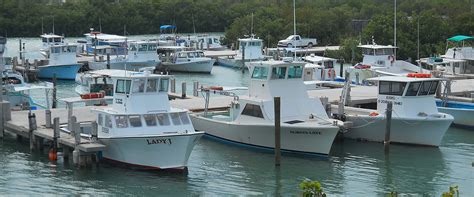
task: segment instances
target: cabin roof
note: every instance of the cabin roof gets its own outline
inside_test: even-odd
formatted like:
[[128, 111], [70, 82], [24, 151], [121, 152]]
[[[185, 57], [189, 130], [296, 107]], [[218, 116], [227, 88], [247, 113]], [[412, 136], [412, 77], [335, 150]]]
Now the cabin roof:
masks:
[[447, 39], [449, 41], [459, 42], [462, 41], [472, 39], [474, 40], [474, 37], [470, 36], [461, 35], [457, 35]]
[[265, 66], [269, 67], [272, 66], [277, 66], [281, 65], [282, 66], [295, 65], [299, 64], [299, 65], [303, 66], [308, 63], [304, 62], [298, 61], [289, 62], [283, 61], [272, 60], [268, 60], [266, 61], [258, 61], [250, 62], [251, 65], [256, 66]]
[[244, 42], [257, 41], [262, 42], [262, 40], [258, 38], [254, 38], [253, 37], [249, 38], [241, 38], [237, 40], [241, 42], [243, 41]]
[[360, 45], [357, 47], [361, 48], [376, 49], [396, 49], [397, 47], [390, 45], [372, 45], [368, 44], [370, 45]]
[[52, 34], [42, 34], [44, 35], [40, 35], [40, 37], [45, 38], [63, 38], [63, 36]]
[[337, 60], [332, 58], [327, 57], [312, 55], [309, 56], [307, 56], [303, 57], [303, 59], [308, 61], [315, 62], [328, 61], [332, 61]]
[[98, 77], [102, 76], [118, 78], [126, 78], [133, 77], [131, 78], [152, 77], [159, 77], [163, 78], [164, 77], [168, 78], [172, 76], [170, 75], [164, 75], [148, 73], [142, 72], [130, 71], [114, 69], [102, 69], [104, 70], [89, 71], [89, 74], [93, 77]]
[[122, 36], [110, 34], [101, 33], [99, 34], [93, 34], [87, 33], [83, 35], [94, 38], [97, 37], [97, 39], [106, 40], [124, 40], [128, 38], [124, 36]]
[[380, 77], [370, 78], [366, 80], [373, 81], [382, 81], [399, 82], [411, 82], [428, 81], [440, 81], [444, 79], [438, 78], [417, 78], [401, 76], [381, 76], [383, 77]]

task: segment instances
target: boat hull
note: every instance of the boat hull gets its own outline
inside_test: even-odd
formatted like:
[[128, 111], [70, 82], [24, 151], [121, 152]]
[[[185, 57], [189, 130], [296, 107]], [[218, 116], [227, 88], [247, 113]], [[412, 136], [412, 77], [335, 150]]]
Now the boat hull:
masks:
[[[444, 135], [453, 121], [453, 117], [447, 114], [440, 114], [442, 117], [411, 118], [401, 118], [393, 117], [391, 123], [390, 142], [419, 145], [434, 146], [439, 146], [442, 140]], [[352, 139], [372, 141], [379, 142], [383, 142], [385, 138], [385, 132], [386, 122], [383, 116], [358, 116], [348, 115], [347, 120], [353, 122], [353, 127], [346, 133], [344, 133], [344, 137]]]
[[187, 166], [188, 160], [193, 148], [199, 139], [204, 133], [201, 132], [191, 134], [171, 135], [140, 137], [107, 138], [100, 138], [99, 140], [106, 145], [103, 155], [104, 158], [113, 161], [121, 163], [134, 168], [143, 170], [164, 169], [185, 169]]
[[437, 101], [438, 109], [438, 111], [452, 115], [454, 118], [453, 125], [463, 127], [467, 127], [474, 128], [474, 123], [473, 119], [474, 115], [474, 104], [455, 102], [449, 101], [447, 107], [442, 107], [442, 103], [441, 101]]
[[[144, 61], [142, 62], [111, 62], [110, 65], [110, 69], [125, 70], [134, 71], [138, 71], [142, 68], [151, 67], [156, 67], [159, 63], [160, 62], [152, 61]], [[92, 70], [98, 70], [107, 69], [107, 63], [105, 62], [90, 62], [88, 67]]]
[[207, 73], [211, 73], [215, 60], [211, 59], [209, 60], [198, 61], [192, 62], [183, 62], [175, 64], [173, 63], [164, 62], [163, 64], [168, 67], [170, 71], [185, 72]]
[[[274, 149], [274, 133], [275, 133], [273, 124], [238, 124], [230, 122], [220, 121], [204, 118], [195, 114], [191, 114], [191, 119], [196, 130], [206, 131], [206, 135], [212, 136], [224, 140], [242, 145], [246, 145], [255, 148]], [[281, 151], [308, 154], [314, 154], [322, 156], [327, 156], [329, 153], [334, 140], [339, 130], [337, 126], [328, 125], [320, 128], [308, 127], [289, 126], [289, 124], [281, 124]]]
[[76, 77], [77, 72], [78, 72], [82, 65], [78, 64], [72, 64], [70, 65], [56, 65], [40, 66], [39, 68], [39, 72], [38, 77], [41, 78], [52, 79], [56, 74], [56, 78], [59, 79], [70, 80], [74, 80]]

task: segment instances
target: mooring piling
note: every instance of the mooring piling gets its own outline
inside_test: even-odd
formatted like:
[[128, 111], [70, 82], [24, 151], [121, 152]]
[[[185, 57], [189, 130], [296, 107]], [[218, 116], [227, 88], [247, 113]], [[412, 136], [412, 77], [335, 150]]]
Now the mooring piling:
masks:
[[175, 80], [174, 78], [170, 80], [170, 87], [171, 85], [170, 89], [171, 93], [176, 93], [176, 78]]
[[34, 134], [32, 133], [37, 129], [36, 120], [36, 115], [34, 113], [30, 112], [28, 114], [29, 132], [29, 136], [30, 150], [34, 150], [35, 146]]
[[182, 82], [182, 87], [181, 92], [182, 90], [181, 96], [182, 98], [186, 98], [186, 82]]
[[53, 77], [52, 82], [53, 80], [53, 84], [52, 99], [52, 108], [54, 108], [52, 109], [57, 108], [57, 87], [56, 89], [57, 81], [56, 74], [54, 74]]
[[199, 95], [198, 88], [199, 90], [199, 82], [198, 81], [194, 81], [193, 84], [193, 96], [198, 97]]
[[50, 128], [52, 127], [51, 123], [52, 125], [51, 120], [51, 110], [47, 109], [46, 111], [45, 109], [45, 118], [46, 116], [45, 121], [45, 126], [46, 128]]
[[280, 97], [274, 97], [274, 113], [275, 119], [274, 117], [275, 131], [275, 166], [280, 166], [281, 162], [281, 135], [280, 137], [281, 132], [280, 113]]
[[392, 112], [393, 104], [392, 102], [388, 102], [387, 104], [386, 113], [386, 124], [385, 131], [384, 146], [386, 150], [387, 150], [390, 144], [390, 134], [391, 130]]

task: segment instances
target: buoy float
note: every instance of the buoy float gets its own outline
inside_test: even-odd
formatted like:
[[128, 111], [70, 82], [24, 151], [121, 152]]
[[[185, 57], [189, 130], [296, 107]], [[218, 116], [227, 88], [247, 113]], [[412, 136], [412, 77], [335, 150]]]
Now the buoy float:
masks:
[[98, 98], [102, 98], [106, 95], [103, 93], [89, 93], [87, 94], [82, 94], [79, 96], [83, 99], [93, 99]]
[[57, 159], [57, 154], [56, 150], [52, 149], [50, 149], [48, 156], [50, 161], [56, 161]]
[[380, 114], [377, 112], [372, 112], [368, 115], [371, 116], [378, 116]]
[[210, 86], [209, 89], [212, 90], [223, 90], [223, 87], [221, 86]]
[[416, 78], [431, 78], [432, 76], [431, 74], [427, 73], [409, 73], [408, 72], [407, 77]]

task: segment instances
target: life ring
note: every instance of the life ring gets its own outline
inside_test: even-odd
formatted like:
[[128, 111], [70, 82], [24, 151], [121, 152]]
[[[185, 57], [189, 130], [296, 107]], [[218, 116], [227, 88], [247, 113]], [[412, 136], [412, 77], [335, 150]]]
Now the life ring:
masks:
[[88, 93], [86, 94], [82, 94], [80, 95], [81, 99], [93, 99], [100, 98], [104, 98], [105, 94], [103, 93]]
[[388, 59], [392, 64], [395, 60], [395, 57], [393, 55], [389, 55], [388, 58]]
[[409, 73], [408, 72], [407, 77], [416, 78], [431, 78], [432, 76], [431, 74], [427, 73]]

